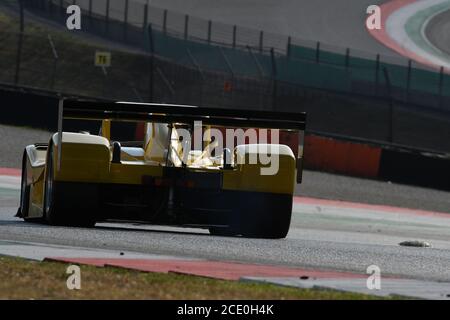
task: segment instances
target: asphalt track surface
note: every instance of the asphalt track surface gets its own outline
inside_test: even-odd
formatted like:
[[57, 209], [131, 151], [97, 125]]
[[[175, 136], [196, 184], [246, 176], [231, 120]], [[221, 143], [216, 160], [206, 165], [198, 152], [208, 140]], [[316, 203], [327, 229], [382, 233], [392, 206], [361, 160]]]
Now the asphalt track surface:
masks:
[[[232, 238], [211, 236], [205, 231], [198, 229], [186, 229], [128, 224], [99, 224], [93, 229], [57, 227], [28, 223], [12, 216], [17, 206], [2, 206], [0, 210], [0, 240], [41, 243], [49, 245], [63, 245], [96, 249], [112, 250], [192, 258], [297, 267], [325, 270], [349, 271], [359, 273], [365, 273], [367, 266], [374, 264], [379, 265], [384, 274], [418, 279], [440, 281], [450, 281], [450, 255], [449, 228], [438, 226], [431, 228], [420, 228], [409, 222], [393, 224], [380, 222], [372, 223], [368, 220], [359, 221], [358, 217], [337, 219], [315, 212], [308, 214], [295, 209], [292, 225], [287, 239], [275, 240]], [[416, 238], [425, 238], [433, 243], [434, 248], [413, 248], [397, 246], [400, 241], [410, 240], [413, 233]], [[3, 193], [1, 197], [10, 199], [1, 203], [12, 205], [14, 196]], [[408, 224], [408, 229], [401, 229]]]
[[[265, 31], [323, 43], [340, 47], [347, 47], [373, 53], [379, 53], [385, 55], [395, 55], [397, 54], [380, 44], [367, 33], [365, 28], [366, 12], [368, 6], [387, 2], [378, 0], [242, 0], [222, 0], [218, 1], [204, 0], [150, 0], [151, 5], [215, 21], [247, 27]], [[147, 0], [138, 0], [144, 4]]]
[[[364, 273], [368, 265], [378, 264], [385, 274], [421, 279], [441, 281], [450, 281], [450, 219], [445, 225], [427, 220], [414, 220], [396, 213], [383, 213], [384, 218], [359, 215], [357, 209], [341, 210], [335, 214], [330, 208], [328, 213], [319, 205], [302, 206], [302, 201], [294, 207], [293, 219], [288, 239], [272, 240], [217, 237], [209, 235], [207, 231], [199, 229], [187, 229], [129, 224], [99, 224], [93, 229], [54, 227], [24, 222], [14, 217], [19, 197], [17, 176], [16, 190], [6, 189], [0, 185], [0, 240], [34, 242], [50, 244], [176, 256], [183, 257], [289, 266], [317, 269], [349, 271]], [[450, 212], [450, 193], [446, 192], [315, 172], [306, 171], [304, 179], [305, 183], [299, 187], [298, 194], [318, 198], [346, 200], [383, 204], [390, 203], [408, 207]], [[1, 127], [3, 131], [3, 141], [15, 139], [16, 144], [24, 146], [31, 139], [46, 138], [48, 133], [22, 128]], [[425, 239], [433, 244], [433, 248], [411, 248], [398, 246], [399, 241]], [[11, 162], [7, 162], [3, 152], [1, 160], [11, 167], [17, 167], [20, 151], [11, 151]], [[14, 130], [20, 130], [21, 135], [13, 137]]]
[[450, 10], [441, 13], [434, 17], [428, 24], [426, 28], [425, 33], [428, 39], [434, 46], [450, 56]]

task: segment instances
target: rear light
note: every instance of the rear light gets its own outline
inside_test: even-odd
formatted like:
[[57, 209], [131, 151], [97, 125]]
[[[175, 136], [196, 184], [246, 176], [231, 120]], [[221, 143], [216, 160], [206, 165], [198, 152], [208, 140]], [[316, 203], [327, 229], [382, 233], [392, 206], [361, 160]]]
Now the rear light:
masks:
[[185, 181], [181, 180], [176, 182], [172, 179], [164, 178], [157, 178], [148, 176], [144, 176], [142, 180], [143, 184], [145, 185], [149, 185], [157, 187], [166, 187], [173, 186], [187, 188], [194, 188], [195, 186], [195, 182], [191, 180], [187, 180]]
[[195, 186], [195, 185], [194, 181], [188, 180], [186, 181], [178, 181], [176, 185], [178, 186], [176, 187], [192, 188], [196, 187]]
[[154, 181], [154, 185], [159, 187], [163, 187], [168, 186], [170, 185], [170, 181], [167, 179], [159, 178], [155, 178]]

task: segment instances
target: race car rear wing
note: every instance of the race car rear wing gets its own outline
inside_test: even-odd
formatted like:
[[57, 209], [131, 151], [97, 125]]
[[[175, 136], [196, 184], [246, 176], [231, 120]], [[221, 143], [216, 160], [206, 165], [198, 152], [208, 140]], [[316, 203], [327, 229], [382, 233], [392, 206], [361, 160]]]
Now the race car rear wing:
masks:
[[[306, 123], [306, 113], [302, 112], [297, 113], [264, 111], [224, 109], [168, 104], [121, 102], [105, 102], [82, 100], [62, 99], [59, 102], [58, 117], [58, 141], [62, 140], [62, 129], [63, 119], [94, 120], [141, 121], [168, 123], [194, 123], [194, 121], [201, 121], [206, 125], [229, 126], [244, 128], [260, 128], [300, 131], [298, 154], [297, 154], [300, 178], [297, 179], [301, 181], [301, 166], [302, 161], [304, 132]], [[60, 153], [62, 148], [58, 148]]]
[[74, 100], [61, 100], [60, 105], [63, 119], [72, 119], [101, 120], [106, 119], [124, 121], [174, 122], [188, 123], [192, 121], [201, 121], [207, 125], [237, 126], [244, 127], [267, 128], [291, 130], [305, 130], [306, 115], [304, 112], [298, 113], [277, 112], [246, 110], [239, 110], [212, 108], [179, 105], [147, 103], [115, 102], [105, 102]]

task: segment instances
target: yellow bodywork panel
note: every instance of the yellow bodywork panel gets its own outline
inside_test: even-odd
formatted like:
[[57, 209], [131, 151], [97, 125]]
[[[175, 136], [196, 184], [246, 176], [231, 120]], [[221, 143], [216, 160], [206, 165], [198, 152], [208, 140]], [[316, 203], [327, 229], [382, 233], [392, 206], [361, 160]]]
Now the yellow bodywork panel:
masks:
[[38, 171], [42, 172], [39, 179], [33, 182], [30, 189], [31, 201], [30, 200], [29, 215], [31, 217], [40, 216], [42, 211], [42, 207], [44, 200], [44, 170], [37, 169], [33, 169], [33, 172]]
[[41, 204], [43, 203], [44, 189], [44, 182], [45, 160], [47, 150], [45, 148], [39, 149], [33, 145], [26, 148], [27, 158], [27, 179], [30, 184], [30, 198], [29, 217], [37, 217], [41, 215]]
[[109, 148], [99, 145], [95, 145], [72, 143], [63, 143], [62, 157], [60, 164], [60, 170], [58, 170], [58, 146], [55, 146], [54, 159], [54, 177], [55, 181], [93, 182], [107, 182], [109, 175], [110, 153]]
[[129, 162], [123, 161], [120, 163], [111, 163], [110, 172], [108, 179], [108, 183], [123, 184], [142, 184], [142, 176], [163, 177], [163, 167], [158, 165], [156, 162], [152, 164], [148, 162], [141, 161], [137, 162], [135, 161]]
[[101, 133], [102, 131], [102, 136], [106, 138], [109, 141], [111, 138], [111, 121], [107, 119], [104, 119], [102, 122]]
[[[57, 165], [58, 146], [55, 142], [54, 163], [55, 181], [62, 181], [95, 183], [132, 184], [142, 184], [142, 176], [163, 177], [163, 167], [158, 161], [140, 160], [129, 161], [125, 159], [119, 163], [111, 163], [111, 152], [108, 140], [103, 137], [79, 134], [64, 133], [61, 166], [58, 172]], [[233, 170], [220, 170], [223, 175], [223, 190], [230, 190], [273, 193], [293, 195], [295, 189], [296, 181], [296, 160], [292, 151], [288, 146], [278, 145], [268, 153], [272, 162], [264, 166], [263, 161], [252, 162], [259, 157], [262, 151], [257, 149], [262, 145], [243, 145], [237, 147], [235, 151], [235, 165]], [[200, 168], [204, 171], [218, 172], [218, 168]], [[271, 175], [263, 172], [271, 167], [275, 170]], [[274, 148], [273, 145], [267, 145], [268, 148]], [[186, 168], [195, 171], [196, 168]]]
[[[54, 175], [55, 181], [92, 182], [107, 182], [109, 175], [109, 167], [111, 156], [109, 145], [109, 141], [103, 137], [91, 135], [74, 133], [69, 133], [63, 132], [62, 151], [59, 150], [58, 138], [58, 134], [53, 135], [54, 153], [53, 151]], [[59, 159], [59, 153], [61, 153], [61, 159]]]
[[[271, 152], [272, 162], [267, 165], [259, 163], [251, 164], [253, 160], [258, 158], [251, 158], [259, 153], [251, 151], [251, 145], [247, 145], [236, 148], [236, 170], [223, 170], [223, 189], [228, 190], [263, 192], [293, 195], [296, 183], [296, 159], [289, 147], [281, 145]], [[269, 170], [271, 165], [273, 170]]]
[[111, 152], [108, 140], [103, 137], [82, 134], [64, 133], [62, 147], [60, 167], [58, 171], [58, 154], [57, 135], [54, 136], [54, 175], [55, 181], [81, 182], [90, 183], [138, 184], [142, 184], [142, 176], [152, 176], [157, 177], [162, 176], [162, 167], [157, 162], [145, 161], [127, 161], [125, 160], [120, 163], [111, 163]]

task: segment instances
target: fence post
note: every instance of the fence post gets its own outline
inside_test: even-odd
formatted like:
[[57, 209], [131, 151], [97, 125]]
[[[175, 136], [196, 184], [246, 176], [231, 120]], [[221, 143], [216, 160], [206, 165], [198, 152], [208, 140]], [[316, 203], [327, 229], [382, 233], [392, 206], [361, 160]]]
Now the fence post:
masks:
[[287, 45], [286, 54], [289, 59], [291, 55], [291, 36], [288, 37]]
[[109, 21], [110, 5], [110, 0], [106, 0], [106, 4], [105, 21], [105, 34], [108, 35], [109, 33]]
[[385, 79], [388, 98], [389, 104], [389, 115], [388, 124], [389, 122], [388, 129], [388, 136], [387, 138], [388, 142], [393, 143], [393, 114], [394, 109], [393, 102], [392, 90], [391, 83], [389, 75], [389, 73], [386, 67], [384, 67], [383, 70], [384, 75]]
[[102, 97], [106, 97], [107, 95], [108, 76], [108, 73], [105, 67], [103, 66], [102, 65], [101, 69], [104, 76], [102, 92]]
[[88, 13], [89, 21], [89, 27], [92, 28], [92, 1], [94, 0], [89, 0], [88, 11], [89, 9]]
[[189, 49], [190, 48], [186, 48], [186, 50], [187, 54], [193, 65], [196, 68], [202, 79], [203, 81], [204, 79], [204, 75], [202, 70], [200, 66], [194, 57]]
[[144, 31], [147, 30], [148, 18], [148, 4], [147, 2], [144, 6], [144, 10], [143, 25], [143, 29]]
[[163, 33], [166, 34], [167, 30], [167, 19], [168, 11], [166, 8], [163, 12]]
[[[232, 66], [230, 62], [226, 56], [222, 49], [222, 47], [218, 47], [219, 51], [223, 58], [226, 64], [229, 69], [231, 76], [231, 87], [235, 86], [234, 85], [235, 76], [234, 73]], [[232, 88], [231, 93], [231, 103], [233, 103], [233, 99], [234, 95], [233, 93], [234, 91]], [[225, 89], [223, 95], [225, 98]]]
[[212, 26], [212, 22], [210, 19], [208, 22], [207, 40], [207, 42], [210, 43], [211, 41]]
[[440, 67], [439, 84], [439, 107], [442, 107], [443, 98], [443, 94], [444, 78], [444, 74], [445, 70], [443, 66]]
[[[167, 78], [161, 70], [161, 69], [157, 67], [156, 70], [155, 69], [157, 75], [162, 79], [162, 84], [163, 82], [168, 89], [169, 89], [171, 96], [171, 97], [170, 101], [174, 101], [174, 97], [176, 92], [175, 91], [171, 84]], [[161, 101], [164, 102], [166, 101]]]
[[345, 62], [345, 67], [347, 70], [350, 66], [350, 48], [348, 48], [346, 49]]
[[128, 16], [129, 0], [125, 0], [124, 18], [124, 24], [123, 22], [124, 30], [124, 40], [127, 41], [128, 25]]
[[52, 0], [48, 0], [48, 3], [47, 3], [49, 15], [51, 17], [53, 17], [53, 4]]
[[50, 87], [52, 91], [53, 90], [55, 81], [57, 66], [57, 64], [59, 57], [57, 53], [56, 48], [53, 42], [52, 38], [50, 34], [48, 34], [48, 38], [50, 46], [51, 47], [54, 60], [53, 68], [52, 72], [51, 85]]
[[150, 51], [149, 60], [149, 102], [153, 102], [154, 100], [154, 48], [154, 43], [153, 34], [152, 23], [148, 24], [148, 31], [149, 51]]
[[184, 31], [184, 38], [186, 41], [188, 37], [189, 27], [189, 15], [186, 14], [185, 16]]
[[16, 68], [15, 73], [14, 84], [17, 86], [19, 82], [20, 77], [20, 73], [21, 57], [23, 43], [24, 25], [24, 11], [23, 0], [19, 0], [20, 20], [20, 29], [18, 42], [18, 46], [16, 60]]
[[223, 51], [221, 47], [218, 47], [221, 54], [230, 72], [232, 78], [234, 81], [234, 72], [232, 66], [230, 62]]
[[60, 14], [61, 18], [64, 19], [65, 15], [65, 13], [63, 5], [63, 0], [59, 0]]
[[378, 96], [379, 92], [379, 79], [380, 61], [380, 54], [377, 54], [376, 58], [375, 75], [375, 95]]
[[261, 78], [264, 78], [264, 73], [263, 69], [255, 55], [253, 53], [250, 46], [248, 44], [246, 47], [249, 53], [253, 60], [254, 61], [259, 73], [260, 73]]
[[412, 60], [410, 59], [409, 58], [408, 63], [406, 87], [406, 102], [409, 103], [410, 91], [411, 85], [412, 67]]
[[272, 47], [270, 51], [271, 56], [272, 70], [272, 79], [273, 83], [272, 96], [272, 110], [275, 111], [277, 106], [277, 69], [275, 56], [274, 52], [274, 48]]
[[263, 43], [264, 33], [261, 29], [259, 37], [259, 51], [262, 52], [263, 50]]
[[200, 66], [194, 57], [188, 47], [186, 50], [187, 54], [195, 68], [197, 69], [198, 73], [200, 76], [201, 83], [200, 86], [200, 96], [198, 104], [200, 106], [202, 106], [203, 102], [203, 85], [205, 81], [205, 78], [202, 70]]
[[320, 50], [321, 44], [319, 40], [316, 45], [316, 63], [320, 63], [320, 52], [321, 48]]
[[237, 27], [235, 24], [233, 27], [233, 34], [232, 47], [235, 48], [236, 46], [237, 29]]

